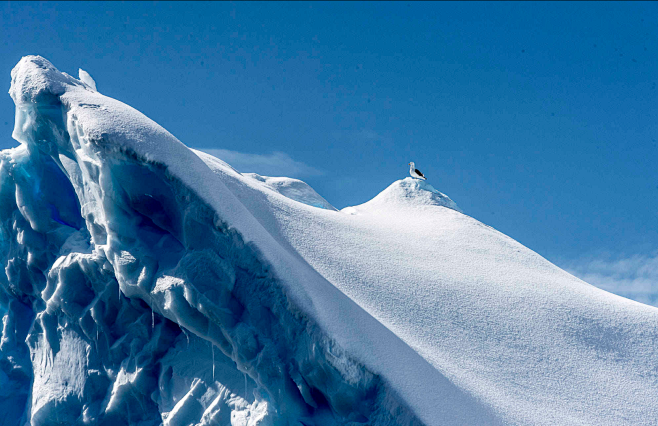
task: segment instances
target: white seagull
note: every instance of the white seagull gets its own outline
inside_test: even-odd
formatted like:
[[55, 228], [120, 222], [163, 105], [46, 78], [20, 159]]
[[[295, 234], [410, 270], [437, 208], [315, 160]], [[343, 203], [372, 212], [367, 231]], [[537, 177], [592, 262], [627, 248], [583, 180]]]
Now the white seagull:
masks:
[[424, 180], [426, 180], [426, 178], [423, 174], [422, 172], [415, 168], [415, 164], [414, 162], [410, 162], [409, 164], [410, 168], [409, 172], [412, 177]]

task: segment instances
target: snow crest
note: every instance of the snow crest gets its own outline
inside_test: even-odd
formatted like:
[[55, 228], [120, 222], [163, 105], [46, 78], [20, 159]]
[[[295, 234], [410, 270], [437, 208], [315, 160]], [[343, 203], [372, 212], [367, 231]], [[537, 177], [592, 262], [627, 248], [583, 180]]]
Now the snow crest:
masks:
[[[323, 331], [308, 310], [302, 309], [303, 294], [291, 295], [255, 245], [249, 242], [175, 172], [176, 167], [193, 164], [212, 172], [191, 152], [166, 131], [130, 107], [89, 90], [89, 86], [57, 70], [45, 58], [32, 56], [23, 58], [12, 73], [11, 95], [16, 104], [16, 123], [13, 135], [22, 146], [0, 153], [0, 259], [5, 267], [1, 280], [0, 304], [5, 312], [0, 352], [0, 410], [5, 414], [2, 424], [89, 424], [246, 425], [420, 424], [379, 376], [369, 371]], [[183, 164], [157, 161], [180, 152]], [[230, 212], [240, 204], [236, 199], [224, 198]]]
[[242, 175], [262, 183], [268, 188], [285, 196], [291, 199], [311, 206], [329, 210], [337, 210], [333, 206], [306, 183], [297, 179], [285, 177], [274, 177], [262, 176], [255, 173], [245, 173]]
[[95, 81], [88, 72], [80, 68], [78, 72], [79, 76], [79, 80], [86, 84], [92, 89], [97, 92], [96, 82]]
[[432, 206], [445, 207], [460, 212], [461, 210], [454, 201], [444, 194], [437, 190], [425, 180], [416, 179], [409, 177], [393, 183], [371, 200], [361, 205], [343, 209], [342, 211], [349, 214], [355, 214], [361, 211], [390, 211], [401, 208], [409, 208], [418, 209], [419, 207]]

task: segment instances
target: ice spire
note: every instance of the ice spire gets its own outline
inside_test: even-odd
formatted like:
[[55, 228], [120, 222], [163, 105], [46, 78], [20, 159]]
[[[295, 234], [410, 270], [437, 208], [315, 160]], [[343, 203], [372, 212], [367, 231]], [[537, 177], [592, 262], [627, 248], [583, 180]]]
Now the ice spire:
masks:
[[86, 84], [87, 85], [95, 91], [97, 91], [95, 80], [91, 77], [89, 73], [82, 69], [79, 69], [79, 80]]

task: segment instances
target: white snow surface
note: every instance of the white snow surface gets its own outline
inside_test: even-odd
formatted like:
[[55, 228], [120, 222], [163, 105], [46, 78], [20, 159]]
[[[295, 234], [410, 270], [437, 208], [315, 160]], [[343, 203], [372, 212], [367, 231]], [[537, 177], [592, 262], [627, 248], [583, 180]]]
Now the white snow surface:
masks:
[[250, 178], [262, 183], [266, 187], [291, 199], [311, 206], [331, 210], [337, 210], [332, 205], [321, 196], [311, 187], [301, 180], [287, 177], [276, 177], [262, 176], [255, 173], [243, 173], [243, 176]]
[[402, 208], [406, 206], [413, 208], [425, 206], [440, 206], [452, 209], [461, 213], [461, 209], [446, 195], [437, 190], [425, 180], [410, 178], [406, 178], [395, 182], [372, 199], [362, 205], [351, 207], [347, 207], [341, 211], [350, 214], [357, 214], [364, 211], [377, 212], [390, 212], [392, 208]]
[[97, 91], [96, 83], [95, 81], [88, 72], [82, 69], [79, 69], [79, 80], [86, 84], [95, 91]]
[[[131, 107], [92, 90], [81, 82], [57, 70], [43, 58], [31, 56], [23, 58], [12, 72], [11, 95], [18, 108], [57, 96], [84, 136], [117, 150], [134, 152], [143, 159], [160, 164], [211, 207], [221, 219], [257, 248], [297, 308], [305, 314], [346, 353], [385, 381], [392, 391], [425, 425], [541, 424], [548, 425], [648, 425], [658, 423], [658, 309], [604, 292], [566, 273], [519, 243], [459, 211], [453, 201], [427, 184], [409, 178], [396, 182], [369, 202], [342, 211], [313, 207], [288, 196], [269, 179], [241, 175], [223, 162], [205, 153], [191, 151], [167, 131]], [[84, 345], [71, 337], [66, 343], [80, 355]], [[22, 142], [39, 145], [40, 140], [26, 141], [24, 134], [15, 128], [14, 136]], [[171, 415], [182, 412], [180, 405]]]
[[449, 380], [438, 380], [438, 373], [408, 374], [419, 369], [416, 365], [402, 374], [391, 365], [397, 362], [398, 369], [414, 361], [393, 355], [389, 365], [376, 354], [377, 372], [386, 376], [428, 424], [461, 424], [457, 417], [446, 416], [445, 393], [456, 393], [456, 388], [488, 407], [496, 414], [478, 419], [477, 425], [498, 422], [517, 424], [578, 425], [652, 424], [658, 417], [658, 309], [606, 292], [579, 280], [512, 239], [458, 211], [454, 202], [424, 182], [408, 178], [398, 181], [367, 203], [335, 212], [308, 209], [267, 193], [206, 155], [202, 157], [215, 173], [279, 241], [286, 241], [313, 268], [416, 351], [425, 361]]

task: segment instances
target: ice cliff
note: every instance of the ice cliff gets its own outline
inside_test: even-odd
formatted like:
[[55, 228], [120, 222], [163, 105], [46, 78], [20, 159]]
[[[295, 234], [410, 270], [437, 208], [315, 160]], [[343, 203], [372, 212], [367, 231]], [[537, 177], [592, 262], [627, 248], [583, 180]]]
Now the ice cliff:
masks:
[[367, 203], [338, 212], [302, 181], [241, 174], [219, 159], [191, 150], [143, 114], [96, 91], [95, 82], [80, 71], [81, 81], [61, 72], [43, 57], [27, 56], [13, 69], [10, 94], [17, 107], [13, 136], [21, 145], [0, 154], [0, 312], [3, 316], [0, 358], [0, 425], [106, 424], [117, 425], [486, 425], [498, 424], [649, 425], [658, 422], [658, 310], [601, 291], [571, 276], [513, 240], [463, 214], [450, 199], [427, 183], [404, 178]]
[[[277, 424], [416, 423], [415, 418], [379, 377], [351, 357], [317, 324], [312, 311], [303, 309], [309, 297], [301, 290], [291, 295], [254, 245], [231, 225], [239, 225], [265, 235], [256, 221], [250, 221], [230, 194], [198, 191], [197, 184], [212, 174], [204, 163], [166, 131], [135, 110], [96, 92], [87, 84], [62, 73], [42, 57], [31, 56], [23, 59], [12, 72], [11, 95], [17, 107], [13, 136], [22, 146], [2, 153], [0, 172], [1, 258], [5, 266], [2, 281], [2, 306], [6, 309], [2, 336], [0, 381], [2, 424], [55, 424]], [[309, 268], [297, 273], [296, 279], [313, 274]]]

